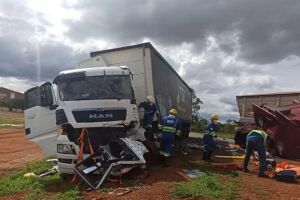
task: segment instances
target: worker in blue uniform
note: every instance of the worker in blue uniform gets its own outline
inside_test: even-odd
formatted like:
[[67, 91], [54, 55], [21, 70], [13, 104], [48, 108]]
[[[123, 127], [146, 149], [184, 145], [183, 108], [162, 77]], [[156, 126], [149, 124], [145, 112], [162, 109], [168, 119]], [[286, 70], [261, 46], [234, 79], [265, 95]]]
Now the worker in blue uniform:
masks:
[[211, 156], [213, 152], [217, 149], [217, 147], [213, 139], [217, 137], [216, 133], [217, 127], [217, 121], [219, 120], [219, 116], [215, 114], [214, 113], [211, 117], [211, 122], [208, 124], [206, 133], [204, 134], [203, 139], [204, 150], [203, 153], [203, 160], [206, 161], [211, 161]]
[[259, 128], [255, 130], [253, 130], [247, 135], [246, 144], [246, 154], [244, 160], [243, 167], [243, 171], [245, 172], [249, 172], [248, 168], [248, 164], [250, 159], [251, 154], [256, 150], [258, 152], [259, 160], [259, 169], [258, 176], [261, 177], [266, 177], [265, 173], [266, 167], [266, 156], [265, 145], [264, 145], [270, 137], [268, 137], [268, 134], [264, 131]]
[[151, 96], [147, 96], [147, 100], [143, 102], [141, 102], [138, 106], [139, 108], [143, 108], [144, 110], [144, 114], [142, 122], [142, 125], [145, 130], [145, 136], [147, 140], [153, 141], [154, 139], [152, 128], [152, 127], [154, 116], [155, 115], [157, 111], [157, 107], [155, 103], [154, 102], [154, 98]]
[[168, 159], [171, 155], [174, 149], [175, 141], [175, 135], [179, 133], [180, 133], [181, 129], [180, 123], [176, 116], [177, 116], [177, 110], [175, 109], [171, 109], [168, 116], [162, 118], [162, 119], [159, 125], [159, 128], [162, 134], [162, 136], [160, 144], [160, 150], [159, 152], [161, 157], [161, 161], [166, 167], [167, 165], [167, 161]]

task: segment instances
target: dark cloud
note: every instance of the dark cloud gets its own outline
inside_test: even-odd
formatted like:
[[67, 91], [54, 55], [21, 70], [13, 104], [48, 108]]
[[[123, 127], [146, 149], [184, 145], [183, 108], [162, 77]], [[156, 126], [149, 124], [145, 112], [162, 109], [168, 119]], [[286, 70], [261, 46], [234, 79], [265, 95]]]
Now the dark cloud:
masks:
[[9, 76], [25, 78], [30, 79], [33, 81], [46, 80], [52, 79], [57, 73], [63, 69], [72, 68], [76, 60], [82, 59], [82, 55], [73, 55], [73, 49], [70, 47], [59, 43], [54, 41], [49, 41], [46, 43], [39, 43], [36, 41], [28, 41], [20, 35], [19, 37], [13, 36], [6, 36], [0, 38], [0, 71], [1, 76]]
[[68, 35], [75, 40], [80, 41], [84, 39], [93, 38], [101, 39], [107, 41], [113, 41], [118, 44], [125, 44], [145, 38], [149, 38], [161, 44], [170, 46], [180, 44], [185, 42], [193, 44], [195, 46], [194, 50], [200, 52], [207, 44], [207, 38], [212, 35], [218, 38], [222, 50], [230, 54], [234, 52], [233, 45], [227, 42], [228, 38], [236, 36], [241, 58], [251, 63], [263, 64], [276, 62], [290, 55], [300, 55], [300, 43], [298, 39], [300, 32], [300, 1], [294, 0], [254, 0], [250, 1], [244, 0], [227, 0], [207, 1], [203, 0], [171, 1], [145, 0], [123, 1], [112, 0], [108, 1], [96, 1], [98, 0], [86, 1], [82, 0], [76, 7], [82, 10], [83, 14], [80, 20], [73, 22], [69, 22], [70, 27]]

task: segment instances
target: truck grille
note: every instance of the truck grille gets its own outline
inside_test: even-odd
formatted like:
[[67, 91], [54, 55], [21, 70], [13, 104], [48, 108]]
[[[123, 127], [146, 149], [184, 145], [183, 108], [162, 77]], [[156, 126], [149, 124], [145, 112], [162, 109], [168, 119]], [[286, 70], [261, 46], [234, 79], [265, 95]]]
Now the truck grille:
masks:
[[72, 112], [77, 123], [92, 122], [100, 122], [113, 121], [117, 121], [126, 120], [126, 116], [127, 112], [126, 109], [91, 109], [89, 110], [78, 110], [72, 111]]

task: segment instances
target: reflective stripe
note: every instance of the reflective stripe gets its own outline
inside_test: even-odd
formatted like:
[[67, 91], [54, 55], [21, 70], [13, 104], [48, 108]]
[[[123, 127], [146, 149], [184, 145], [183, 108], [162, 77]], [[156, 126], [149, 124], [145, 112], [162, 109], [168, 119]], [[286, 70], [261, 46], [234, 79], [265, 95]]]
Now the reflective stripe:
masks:
[[159, 151], [159, 153], [165, 157], [169, 157], [170, 155], [170, 153], [162, 151]]
[[163, 126], [162, 131], [170, 132], [175, 133], [176, 132], [176, 128], [173, 127]]
[[181, 131], [179, 130], [177, 130], [176, 133], [176, 135], [180, 136], [181, 135]]

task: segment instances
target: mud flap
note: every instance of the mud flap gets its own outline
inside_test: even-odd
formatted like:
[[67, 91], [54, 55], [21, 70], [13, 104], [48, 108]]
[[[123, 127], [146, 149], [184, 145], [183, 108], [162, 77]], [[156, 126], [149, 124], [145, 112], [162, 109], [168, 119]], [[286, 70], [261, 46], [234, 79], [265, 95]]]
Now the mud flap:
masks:
[[112, 142], [106, 147], [102, 148], [98, 151], [85, 159], [76, 165], [74, 169], [75, 173], [86, 183], [93, 189], [98, 189], [109, 175], [120, 175], [127, 172], [136, 167], [145, 165], [146, 163], [142, 155], [148, 151], [143, 144], [137, 141], [133, 141], [127, 138], [122, 138], [116, 140]]

